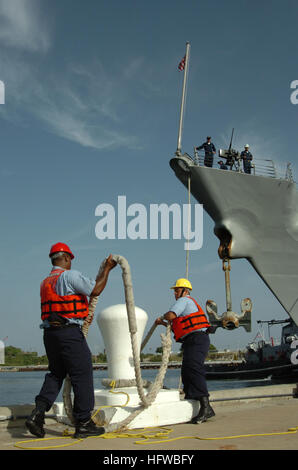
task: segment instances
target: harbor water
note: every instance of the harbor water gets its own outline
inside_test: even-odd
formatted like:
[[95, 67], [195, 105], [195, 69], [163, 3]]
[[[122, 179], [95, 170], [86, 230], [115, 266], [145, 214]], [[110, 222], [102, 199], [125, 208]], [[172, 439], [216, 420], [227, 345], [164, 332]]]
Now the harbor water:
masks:
[[[42, 385], [44, 377], [47, 372], [43, 371], [30, 371], [26, 372], [0, 372], [0, 406], [6, 406], [26, 404], [32, 404]], [[209, 391], [233, 389], [238, 388], [272, 385], [271, 379], [263, 379], [261, 380], [213, 380], [207, 381]], [[180, 385], [180, 369], [168, 369], [164, 381], [164, 387], [171, 388], [177, 389]], [[103, 387], [101, 382], [103, 378], [107, 378], [107, 370], [94, 370], [94, 389], [102, 389]], [[142, 371], [142, 378], [153, 382], [158, 371], [155, 369], [146, 369]], [[61, 391], [56, 401], [63, 401]]]

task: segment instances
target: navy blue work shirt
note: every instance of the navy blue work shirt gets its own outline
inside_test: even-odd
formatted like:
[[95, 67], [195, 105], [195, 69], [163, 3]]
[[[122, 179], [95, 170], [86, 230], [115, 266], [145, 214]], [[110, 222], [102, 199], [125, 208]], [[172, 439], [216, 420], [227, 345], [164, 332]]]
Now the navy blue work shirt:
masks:
[[213, 152], [216, 152], [216, 149], [213, 143], [211, 141], [210, 143], [206, 142], [205, 143], [198, 147], [197, 146], [197, 150], [200, 150], [204, 148], [205, 154], [206, 155], [213, 155]]

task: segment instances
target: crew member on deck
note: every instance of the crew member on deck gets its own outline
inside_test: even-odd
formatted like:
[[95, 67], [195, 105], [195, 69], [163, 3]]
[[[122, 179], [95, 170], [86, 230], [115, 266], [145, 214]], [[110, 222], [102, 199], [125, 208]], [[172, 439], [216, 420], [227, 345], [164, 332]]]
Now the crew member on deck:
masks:
[[204, 149], [205, 152], [204, 165], [208, 167], [212, 167], [213, 166], [213, 162], [214, 154], [216, 153], [216, 149], [214, 145], [211, 141], [211, 137], [209, 136], [207, 136], [205, 144], [204, 142], [200, 147], [196, 147], [196, 150], [199, 150]]
[[251, 174], [252, 161], [253, 157], [250, 151], [249, 150], [249, 146], [247, 143], [244, 148], [244, 151], [241, 152], [241, 157], [243, 161], [243, 168], [245, 173], [250, 174]]
[[201, 403], [198, 415], [192, 418], [191, 422], [194, 424], [204, 422], [216, 414], [210, 405], [209, 400], [209, 395], [205, 375], [204, 362], [209, 350], [210, 343], [208, 331], [210, 325], [204, 312], [194, 299], [188, 294], [192, 289], [191, 283], [186, 279], [181, 278], [177, 280], [175, 286], [171, 287], [174, 291], [176, 301], [167, 313], [156, 319], [155, 324], [167, 326], [167, 322], [171, 323], [172, 330], [176, 341], [182, 343], [183, 357], [181, 370], [181, 374], [185, 395], [185, 399], [197, 400]]
[[219, 168], [223, 170], [228, 170], [228, 166], [221, 160], [217, 163], [221, 166]]

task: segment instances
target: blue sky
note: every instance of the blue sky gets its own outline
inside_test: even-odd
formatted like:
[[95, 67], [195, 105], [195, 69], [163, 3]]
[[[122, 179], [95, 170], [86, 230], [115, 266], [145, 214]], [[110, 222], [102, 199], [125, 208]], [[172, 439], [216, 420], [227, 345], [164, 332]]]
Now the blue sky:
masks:
[[[72, 267], [93, 278], [102, 260], [110, 253], [122, 254], [131, 265], [136, 305], [147, 311], [149, 328], [158, 314], [167, 311], [174, 297], [168, 286], [185, 274], [184, 240], [98, 240], [95, 235], [96, 222], [95, 209], [101, 203], [117, 204], [118, 195], [126, 195], [128, 205], [138, 203], [148, 207], [152, 203], [187, 203], [187, 193], [168, 165], [176, 149], [180, 101], [183, 73], [176, 68], [184, 54], [186, 41], [192, 43], [182, 149], [189, 153], [210, 134], [217, 149], [228, 146], [232, 128], [235, 128], [234, 146], [240, 150], [248, 142], [255, 158], [272, 158], [282, 170], [290, 160], [297, 175], [297, 107], [290, 102], [291, 82], [298, 79], [297, 64], [297, 3], [293, 0], [278, 1], [232, 0], [197, 1], [91, 0], [0, 0], [0, 78], [5, 84], [5, 104], [0, 106], [1, 138], [0, 190], [1, 194], [1, 310], [0, 339], [8, 336], [7, 344], [44, 353], [40, 328], [39, 285], [50, 269], [48, 254], [50, 246], [59, 240], [68, 243], [76, 256]], [[218, 349], [244, 347], [257, 333], [256, 319], [287, 318], [286, 314], [246, 260], [234, 260], [231, 275], [233, 307], [239, 313], [241, 299], [248, 296], [253, 300], [253, 330], [250, 335], [242, 329], [232, 332], [219, 330], [211, 340]], [[200, 250], [190, 252], [189, 276], [194, 288], [192, 293], [203, 306], [208, 297], [217, 301], [220, 313], [225, 310], [224, 276], [217, 253], [218, 241], [213, 232], [213, 221], [204, 213], [204, 242]], [[125, 302], [120, 267], [111, 272], [109, 283], [98, 304], [97, 311], [108, 306]], [[93, 352], [103, 351], [104, 346], [95, 321], [89, 331], [88, 341]], [[159, 330], [146, 348], [154, 351], [160, 344]]]

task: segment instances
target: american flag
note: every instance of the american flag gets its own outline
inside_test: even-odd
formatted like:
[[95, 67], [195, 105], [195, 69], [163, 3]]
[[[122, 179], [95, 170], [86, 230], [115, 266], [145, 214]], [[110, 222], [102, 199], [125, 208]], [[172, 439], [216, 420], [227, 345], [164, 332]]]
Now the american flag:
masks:
[[186, 56], [184, 56], [182, 60], [180, 62], [178, 66], [178, 68], [180, 71], [184, 70], [185, 66], [185, 64]]

